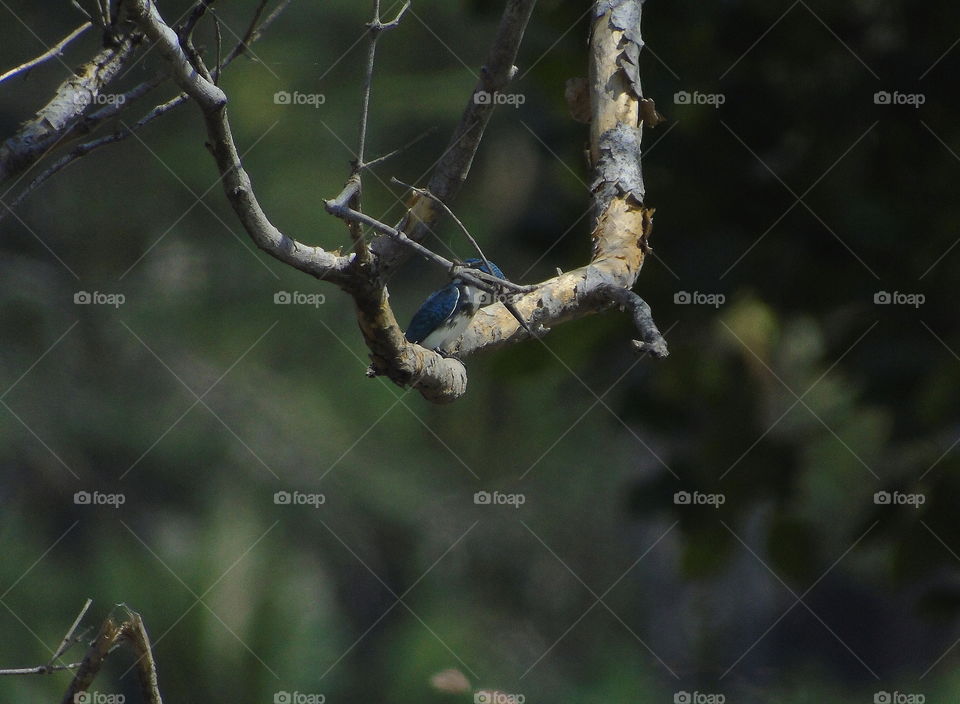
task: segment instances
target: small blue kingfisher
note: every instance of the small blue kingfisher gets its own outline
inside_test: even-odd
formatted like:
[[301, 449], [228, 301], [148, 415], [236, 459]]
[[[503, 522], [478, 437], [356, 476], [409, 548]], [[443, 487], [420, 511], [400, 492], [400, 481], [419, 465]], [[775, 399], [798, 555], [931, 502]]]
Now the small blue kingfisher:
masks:
[[[493, 302], [493, 297], [489, 293], [469, 284], [458, 277], [444, 287], [430, 295], [416, 312], [407, 328], [405, 335], [407, 340], [432, 350], [436, 350], [446, 353], [450, 350], [469, 324], [479, 308]], [[505, 279], [503, 272], [491, 261], [489, 270], [480, 259], [473, 258], [463, 262], [465, 266]]]

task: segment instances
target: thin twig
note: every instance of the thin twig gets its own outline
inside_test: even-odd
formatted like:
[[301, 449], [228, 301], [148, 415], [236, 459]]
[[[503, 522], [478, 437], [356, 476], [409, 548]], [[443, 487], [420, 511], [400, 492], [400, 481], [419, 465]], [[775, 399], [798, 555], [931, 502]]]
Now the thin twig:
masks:
[[53, 665], [56, 660], [70, 647], [74, 632], [93, 602], [92, 598], [88, 598], [74, 621], [65, 635], [61, 643], [48, 662], [48, 667]]
[[429, 198], [435, 202], [450, 216], [461, 231], [473, 246], [486, 266], [489, 271], [492, 271], [489, 261], [476, 240], [469, 232], [464, 224], [442, 200], [433, 194], [428, 189], [418, 187], [405, 183], [392, 176], [391, 181]]
[[361, 109], [361, 117], [356, 166], [358, 170], [364, 168], [364, 162], [370, 98], [371, 92], [377, 40], [382, 32], [397, 27], [403, 15], [410, 6], [410, 0], [406, 1], [393, 20], [385, 24], [380, 21], [380, 0], [374, 0], [374, 16], [372, 22], [368, 24], [369, 30], [369, 39], [367, 59], [365, 70]]
[[348, 221], [355, 221], [395, 239], [406, 247], [444, 268], [453, 275], [477, 286], [485, 291], [496, 294], [498, 286], [519, 293], [528, 293], [536, 290], [537, 286], [519, 285], [491, 274], [452, 261], [434, 252], [421, 244], [410, 239], [401, 231], [338, 202], [334, 199], [325, 201], [325, 209], [331, 214]]
[[82, 663], [78, 662], [65, 665], [43, 665], [35, 667], [25, 668], [0, 669], [0, 676], [9, 675], [22, 675], [45, 674], [67, 670], [72, 670], [78, 668]]
[[[360, 121], [357, 152], [352, 179], [356, 179], [357, 187], [349, 203], [356, 211], [362, 211], [362, 183], [360, 172], [365, 168], [365, 155], [369, 116], [369, 111], [377, 43], [382, 31], [398, 26], [401, 18], [410, 5], [409, 0], [401, 7], [394, 20], [386, 24], [382, 23], [380, 17], [380, 0], [374, 0], [373, 19], [368, 25], [369, 39], [361, 101]], [[361, 225], [354, 221], [348, 221], [348, 228], [354, 243], [354, 249], [361, 265], [370, 262], [370, 251]]]
[[220, 73], [222, 69], [222, 39], [219, 16], [213, 12], [214, 20], [216, 51], [216, 62], [214, 85], [218, 84]]
[[[484, 101], [476, 99], [479, 93], [491, 94], [504, 89], [516, 72], [515, 64], [520, 43], [537, 0], [507, 0], [499, 26], [477, 84], [443, 155], [435, 165], [428, 186], [430, 191], [450, 203], [466, 179], [495, 106], [495, 101]], [[380, 270], [386, 275], [397, 267], [407, 254], [404, 248], [398, 248], [395, 241], [382, 238], [372, 246], [379, 258]], [[408, 218], [403, 227], [414, 241], [422, 239], [434, 223], [428, 216], [427, 222], [417, 216], [411, 217], [408, 209]]]
[[211, 7], [216, 0], [199, 0], [191, 11], [189, 16], [179, 29], [178, 32], [182, 40], [189, 40], [197, 24]]
[[[261, 0], [243, 36], [223, 62], [224, 67], [229, 64], [236, 58], [247, 51], [249, 45], [258, 40], [263, 33], [293, 0], [283, 0], [267, 17], [261, 24], [260, 19], [268, 0]], [[215, 79], [219, 79], [219, 69], [215, 74]]]
[[[469, 232], [464, 224], [442, 200], [433, 194], [427, 189], [412, 186], [392, 177], [391, 181], [429, 198], [440, 205], [456, 224], [477, 251], [488, 272], [492, 273], [492, 268], [489, 261], [478, 243]], [[515, 305], [507, 296], [502, 294], [498, 285], [498, 290], [493, 293], [515, 318], [522, 327], [533, 337], [534, 333]]]
[[383, 155], [363, 164], [363, 169], [368, 170], [377, 165], [405, 151], [427, 136], [435, 132], [438, 128], [434, 126], [426, 130], [406, 144]]
[[24, 73], [54, 57], [61, 55], [64, 48], [70, 43], [92, 27], [92, 22], [86, 22], [79, 26], [63, 39], [44, 53], [37, 57], [14, 68], [9, 70], [0, 76], [0, 83], [19, 74]]

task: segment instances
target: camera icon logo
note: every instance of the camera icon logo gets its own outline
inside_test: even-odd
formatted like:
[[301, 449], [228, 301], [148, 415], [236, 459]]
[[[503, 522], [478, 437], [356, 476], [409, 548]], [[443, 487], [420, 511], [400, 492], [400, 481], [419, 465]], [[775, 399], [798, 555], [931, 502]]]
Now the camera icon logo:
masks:
[[91, 494], [87, 491], [82, 490], [75, 492], [74, 497], [74, 503], [77, 505], [87, 505], [91, 504]]
[[92, 298], [90, 293], [86, 291], [79, 291], [74, 293], [73, 299], [75, 304], [86, 305], [92, 303]]
[[273, 300], [275, 304], [287, 305], [292, 303], [292, 297], [290, 293], [286, 291], [279, 291], [274, 294]]
[[680, 305], [686, 305], [691, 303], [692, 297], [690, 293], [685, 291], [679, 291], [674, 294], [674, 303]]
[[689, 704], [692, 700], [690, 693], [685, 691], [674, 692], [674, 696], [673, 698], [674, 704]]
[[286, 691], [279, 691], [275, 692], [273, 700], [274, 704], [289, 704], [292, 700], [291, 694]]
[[874, 294], [874, 303], [880, 305], [889, 305], [892, 301], [892, 297], [890, 292], [884, 291], [879, 291]]
[[687, 91], [679, 91], [674, 94], [674, 103], [678, 105], [684, 105], [691, 104], [692, 100], [692, 95]]
[[478, 105], [484, 105], [492, 103], [492, 94], [486, 91], [477, 91], [474, 95], [474, 103]]
[[278, 91], [274, 93], [273, 99], [275, 104], [280, 105], [286, 105], [291, 104], [292, 100], [291, 92], [285, 91]]
[[891, 104], [892, 100], [892, 96], [890, 92], [886, 91], [877, 91], [874, 95], [874, 103], [878, 105], [886, 105]]
[[879, 491], [874, 494], [874, 503], [878, 505], [887, 505], [891, 504], [892, 498], [890, 492], [886, 491]]
[[691, 502], [691, 494], [686, 491], [679, 491], [674, 494], [674, 503], [677, 505], [689, 505]]
[[474, 503], [477, 505], [487, 505], [491, 504], [492, 498], [490, 492], [484, 491], [479, 491], [474, 494]]
[[889, 704], [893, 701], [890, 693], [885, 691], [879, 691], [875, 692], [873, 700], [875, 704]]
[[489, 692], [483, 691], [479, 691], [474, 693], [474, 704], [490, 704], [492, 701], [492, 699]]
[[284, 491], [279, 491], [274, 494], [274, 503], [277, 505], [287, 505], [291, 504], [292, 496], [290, 492]]

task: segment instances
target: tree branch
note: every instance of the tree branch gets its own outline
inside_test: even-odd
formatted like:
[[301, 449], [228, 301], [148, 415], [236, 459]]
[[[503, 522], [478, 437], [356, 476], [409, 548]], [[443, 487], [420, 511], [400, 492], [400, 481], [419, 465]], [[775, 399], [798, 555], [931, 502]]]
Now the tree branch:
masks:
[[[640, 84], [636, 62], [642, 42], [640, 30], [642, 0], [598, 0], [595, 5], [590, 45], [590, 95], [592, 110], [590, 146], [594, 164], [593, 193], [594, 202], [593, 255], [589, 265], [542, 282], [536, 291], [513, 301], [522, 316], [533, 326], [550, 327], [607, 309], [612, 302], [630, 309], [641, 333], [642, 349], [657, 357], [667, 356], [667, 346], [649, 315], [649, 306], [629, 290], [634, 285], [649, 247], [653, 210], [642, 205], [645, 191], [640, 168]], [[460, 357], [523, 340], [527, 335], [503, 306], [495, 305], [481, 310], [465, 333], [456, 352]]]
[[[505, 88], [516, 72], [515, 62], [521, 41], [537, 0], [508, 0], [486, 62], [447, 148], [435, 167], [426, 189], [448, 204], [453, 200], [466, 179], [485, 130], [495, 107], [494, 101], [477, 101], [477, 94], [484, 92], [491, 95]], [[411, 204], [399, 228], [414, 241], [421, 241], [444, 213], [432, 199], [414, 194]], [[394, 240], [383, 238], [373, 243], [371, 247], [378, 260], [378, 272], [385, 279], [409, 256], [409, 252]]]
[[78, 121], [101, 92], [116, 76], [132, 55], [141, 37], [132, 31], [117, 38], [116, 44], [103, 49], [59, 86], [53, 99], [37, 112], [34, 118], [26, 122], [17, 133], [5, 141], [0, 148], [0, 184], [22, 172], [56, 145], [67, 131]]
[[[666, 346], [644, 301], [631, 292], [649, 247], [653, 210], [644, 206], [644, 186], [640, 168], [640, 87], [638, 67], [641, 0], [598, 0], [595, 5], [590, 45], [591, 151], [594, 168], [592, 187], [594, 212], [593, 254], [588, 265], [533, 286], [519, 286], [451, 261], [425, 248], [419, 241], [446, 210], [440, 206], [454, 197], [465, 179], [496, 101], [476, 101], [477, 93], [502, 90], [512, 76], [519, 43], [533, 8], [534, 0], [509, 0], [486, 65], [448, 149], [434, 171], [426, 191], [413, 191], [410, 208], [398, 227], [391, 227], [362, 213], [359, 207], [361, 156], [340, 195], [325, 202], [326, 210], [356, 228], [366, 225], [382, 235], [370, 246], [370, 256], [342, 255], [299, 243], [276, 230], [262, 211], [237, 153], [227, 116], [227, 98], [195, 52], [189, 57], [176, 33], [162, 19], [150, 0], [132, 0], [131, 15], [168, 63], [174, 82], [198, 104], [206, 123], [210, 145], [233, 209], [255, 243], [277, 259], [308, 273], [335, 283], [353, 297], [361, 330], [372, 356], [371, 375], [385, 375], [400, 385], [415, 387], [428, 401], [451, 402], [466, 392], [466, 371], [460, 359], [447, 358], [406, 341], [389, 304], [385, 283], [391, 270], [414, 252], [487, 291], [505, 289], [519, 294], [512, 312], [500, 302], [481, 311], [461, 339], [457, 353], [461, 356], [528, 338], [531, 332], [520, 327], [523, 319], [540, 329], [618, 306], [631, 312], [642, 339], [633, 346], [657, 356], [666, 356]], [[361, 145], [365, 141], [374, 40], [368, 58], [361, 118]], [[376, 3], [371, 32], [381, 26]]]
[[[173, 98], [155, 106], [130, 127], [126, 125], [108, 135], [79, 144], [59, 158], [31, 181], [0, 213], [0, 222], [19, 206], [38, 187], [75, 161], [100, 148], [123, 140], [154, 120], [165, 115], [189, 100], [187, 93], [180, 93]], [[168, 72], [161, 72], [122, 94], [118, 95], [116, 100], [91, 114], [82, 116], [53, 142], [53, 148], [93, 132], [108, 120], [129, 109], [133, 104], [169, 78]], [[274, 10], [260, 23], [266, 0], [261, 1], [244, 35], [212, 73], [215, 84], [219, 79], [222, 70], [247, 51], [249, 45], [257, 41], [292, 0], [282, 0]]]
[[7, 71], [0, 76], [0, 83], [20, 74], [25, 73], [56, 56], [61, 56], [65, 47], [92, 27], [91, 22], [86, 22], [79, 26], [63, 39], [46, 52], [35, 58]]
[[154, 4], [148, 0], [133, 0], [129, 9], [132, 17], [155, 44], [160, 53], [169, 65], [174, 82], [197, 103], [206, 123], [210, 147], [220, 172], [225, 192], [238, 218], [256, 245], [277, 259], [311, 275], [343, 286], [349, 282], [346, 271], [352, 257], [346, 257], [298, 242], [278, 230], [265, 215], [254, 193], [249, 176], [243, 167], [234, 141], [226, 110], [227, 96], [222, 90], [196, 71], [180, 45], [177, 34], [162, 19]]

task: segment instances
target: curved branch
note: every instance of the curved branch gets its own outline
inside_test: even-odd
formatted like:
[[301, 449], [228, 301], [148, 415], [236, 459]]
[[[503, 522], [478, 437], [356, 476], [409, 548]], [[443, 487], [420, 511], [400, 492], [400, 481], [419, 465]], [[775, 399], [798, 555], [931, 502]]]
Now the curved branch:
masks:
[[134, 0], [129, 10], [132, 17], [155, 45], [170, 67], [173, 80], [199, 107], [207, 127], [210, 148], [217, 164], [226, 194], [239, 220], [256, 245], [275, 258], [306, 273], [346, 287], [352, 280], [346, 271], [353, 257], [328, 252], [321, 248], [305, 245], [284, 234], [269, 221], [254, 194], [249, 176], [242, 165], [227, 116], [227, 98], [225, 93], [211, 81], [198, 73], [181, 47], [176, 32], [166, 24], [151, 0]]
[[[455, 353], [460, 357], [527, 339], [532, 335], [518, 323], [522, 317], [537, 334], [545, 328], [609, 309], [614, 304], [630, 310], [642, 338], [633, 347], [658, 358], [667, 356], [667, 345], [655, 326], [647, 304], [631, 291], [649, 249], [653, 210], [644, 206], [645, 189], [640, 168], [641, 112], [642, 96], [637, 65], [642, 42], [640, 34], [641, 0], [597, 0], [590, 42], [591, 151], [594, 170], [592, 186], [594, 211], [593, 254], [588, 265], [545, 281], [513, 301], [514, 312], [501, 302], [481, 310], [461, 338]], [[411, 384], [431, 400], [451, 401], [461, 392], [461, 367], [430, 363], [443, 358], [433, 353], [413, 355], [401, 340], [382, 288], [372, 282], [367, 300], [357, 296], [358, 318], [374, 360], [372, 373], [384, 374], [401, 384]], [[435, 172], [428, 190], [448, 201], [465, 178], [490, 111], [479, 111], [473, 99], [454, 137], [456, 141]], [[402, 250], [419, 251], [417, 238], [443, 212], [434, 200], [415, 193], [410, 210], [398, 228], [378, 228], [387, 235], [374, 243], [376, 273], [384, 275], [407, 255]], [[532, 3], [509, 2], [497, 37], [508, 45], [495, 47], [490, 55], [502, 63], [509, 56], [510, 69], [500, 62], [499, 89], [509, 80], [518, 41], [528, 16], [518, 11], [532, 9]], [[479, 113], [483, 122], [475, 126], [468, 121]]]
[[[466, 370], [461, 362], [407, 342], [390, 307], [384, 281], [391, 270], [414, 251], [448, 267], [454, 273], [485, 287], [511, 287], [518, 295], [514, 309], [537, 330], [617, 306], [630, 310], [641, 334], [640, 349], [665, 357], [667, 348], [644, 301], [631, 292], [647, 252], [654, 210], [644, 207], [644, 186], [640, 169], [640, 87], [637, 61], [641, 43], [639, 25], [642, 0], [597, 0], [591, 32], [590, 82], [592, 111], [591, 143], [594, 171], [592, 187], [594, 211], [593, 254], [588, 265], [533, 286], [518, 286], [460, 267], [421, 246], [417, 241], [443, 211], [436, 201], [453, 198], [466, 177], [495, 102], [471, 100], [454, 135], [453, 143], [440, 161], [428, 185], [435, 198], [414, 193], [409, 211], [399, 227], [391, 228], [350, 207], [361, 187], [354, 175], [339, 196], [325, 202], [328, 213], [372, 228], [383, 235], [372, 244], [370, 258], [332, 253], [296, 242], [276, 229], [264, 215], [239, 158], [227, 117], [227, 99], [198, 56], [188, 57], [176, 33], [166, 25], [150, 0], [132, 0], [131, 15], [168, 62], [173, 80], [199, 107], [206, 123], [210, 145], [233, 209], [255, 243], [274, 257], [298, 269], [337, 284], [354, 298], [359, 324], [372, 358], [371, 375], [385, 375], [400, 385], [414, 387], [429, 401], [450, 402], [466, 392]], [[475, 90], [499, 91], [516, 71], [512, 63], [535, 0], [509, 0], [488, 63]], [[530, 336], [506, 306], [499, 302], [479, 313], [460, 341], [459, 356], [517, 341]]]
[[[643, 206], [645, 192], [640, 166], [640, 105], [643, 100], [636, 63], [641, 46], [640, 25], [642, 0], [600, 0], [596, 3], [590, 43], [590, 101], [592, 109], [590, 147], [594, 165], [593, 189], [595, 218], [593, 233], [593, 256], [589, 265], [547, 280], [536, 291], [514, 301], [517, 309], [532, 326], [549, 327], [607, 309], [612, 301], [631, 310], [639, 327], [645, 350], [660, 358], [668, 351], [646, 308], [649, 325], [644, 321], [643, 300], [628, 290], [635, 284], [649, 247], [653, 210]], [[497, 304], [481, 310], [463, 336], [457, 353], [462, 356], [512, 343], [529, 337], [503, 305]]]

